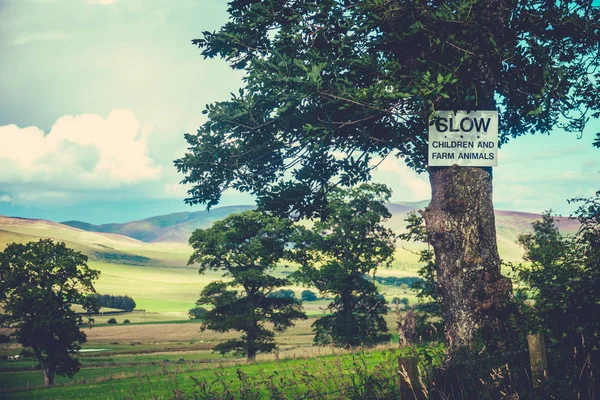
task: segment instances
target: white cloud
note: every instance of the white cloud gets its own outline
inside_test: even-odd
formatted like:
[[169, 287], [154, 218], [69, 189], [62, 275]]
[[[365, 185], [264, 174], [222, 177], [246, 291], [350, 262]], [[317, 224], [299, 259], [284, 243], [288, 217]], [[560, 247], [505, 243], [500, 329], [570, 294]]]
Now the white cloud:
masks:
[[28, 193], [41, 192], [53, 193], [85, 189], [110, 189], [147, 181], [158, 180], [161, 176], [161, 169], [148, 155], [146, 140], [148, 132], [140, 128], [140, 124], [130, 111], [112, 110], [106, 119], [94, 114], [85, 114], [77, 116], [63, 116], [58, 119], [47, 134], [35, 126], [22, 128], [15, 125], [0, 126], [0, 184], [16, 187], [26, 184]]
[[406, 165], [403, 160], [393, 157], [388, 157], [379, 164], [373, 174], [373, 181], [386, 184], [393, 190], [393, 196], [392, 201], [420, 201], [428, 199], [431, 195], [430, 186], [424, 175], [420, 175], [415, 172]]
[[11, 202], [12, 198], [8, 195], [4, 194], [5, 195], [0, 195], [0, 203], [3, 202], [7, 202], [5, 203]]
[[94, 4], [105, 5], [116, 3], [117, 0], [88, 0], [89, 5], [90, 4]]
[[35, 32], [31, 33], [28, 33], [18, 37], [9, 44], [16, 45], [21, 45], [38, 42], [45, 42], [50, 41], [63, 40], [71, 38], [71, 35], [65, 33], [59, 32]]

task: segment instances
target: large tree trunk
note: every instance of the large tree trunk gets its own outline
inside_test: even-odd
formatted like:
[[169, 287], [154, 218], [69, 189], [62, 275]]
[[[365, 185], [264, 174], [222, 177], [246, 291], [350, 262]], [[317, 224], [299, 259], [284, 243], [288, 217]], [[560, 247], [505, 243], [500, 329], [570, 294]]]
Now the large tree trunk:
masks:
[[54, 385], [55, 383], [55, 371], [46, 367], [42, 367], [43, 378], [44, 382], [44, 387], [49, 387]]
[[492, 176], [490, 168], [463, 167], [454, 166], [450, 167], [429, 168], [432, 191], [432, 201], [423, 213], [429, 240], [434, 249], [437, 272], [437, 283], [443, 297], [443, 308], [446, 331], [447, 363], [459, 349], [470, 350], [473, 346], [477, 332], [481, 332], [488, 347], [493, 345], [494, 338], [505, 336], [503, 320], [512, 295], [510, 280], [500, 274], [500, 261], [497, 248], [495, 222], [492, 198]]

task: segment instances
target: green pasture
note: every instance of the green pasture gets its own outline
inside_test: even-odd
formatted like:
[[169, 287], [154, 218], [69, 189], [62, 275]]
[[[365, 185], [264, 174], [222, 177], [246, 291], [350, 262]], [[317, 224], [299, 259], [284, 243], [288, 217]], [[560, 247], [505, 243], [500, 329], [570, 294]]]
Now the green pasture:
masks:
[[[134, 398], [139, 399], [154, 398], [171, 398], [174, 390], [180, 390], [190, 393], [197, 388], [196, 382], [205, 382], [225, 386], [234, 390], [239, 383], [239, 370], [247, 377], [265, 377], [278, 375], [282, 379], [295, 380], [297, 374], [308, 373], [335, 376], [329, 383], [320, 382], [323, 392], [327, 389], [326, 385], [332, 385], [356, 372], [357, 368], [373, 369], [374, 365], [394, 361], [393, 351], [377, 349], [366, 352], [352, 353], [338, 351], [333, 354], [307, 357], [282, 358], [277, 360], [264, 361], [248, 364], [243, 360], [230, 357], [210, 361], [204, 354], [174, 353], [168, 356], [143, 355], [134, 357], [129, 356], [106, 358], [111, 366], [85, 366], [72, 380], [67, 378], [58, 378], [56, 388], [38, 388], [42, 382], [40, 371], [27, 371], [4, 373], [0, 376], [0, 383], [5, 391], [0, 393], [0, 397], [8, 399], [75, 399], [79, 398], [110, 399]], [[170, 362], [162, 362], [168, 358]]]

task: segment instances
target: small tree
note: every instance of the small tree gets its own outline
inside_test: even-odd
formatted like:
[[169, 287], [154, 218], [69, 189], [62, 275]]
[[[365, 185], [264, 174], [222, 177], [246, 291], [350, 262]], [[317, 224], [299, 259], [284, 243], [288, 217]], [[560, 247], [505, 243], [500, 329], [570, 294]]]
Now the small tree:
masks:
[[316, 301], [318, 298], [316, 294], [313, 291], [309, 290], [304, 290], [303, 292], [302, 290], [301, 297], [302, 301], [308, 301], [306, 302]]
[[314, 340], [319, 344], [332, 344], [342, 347], [364, 345], [369, 345], [388, 340], [387, 327], [383, 316], [387, 311], [386, 301], [379, 293], [373, 281], [365, 279], [365, 275], [374, 274], [379, 265], [389, 265], [393, 257], [394, 249], [394, 234], [383, 226], [383, 221], [391, 216], [384, 204], [392, 194], [384, 185], [364, 184], [359, 187], [347, 190], [333, 189], [327, 197], [327, 217], [315, 222], [312, 231], [306, 230], [295, 248], [297, 260], [302, 265], [298, 275], [300, 279], [314, 286], [322, 293], [326, 293], [334, 296], [334, 301], [327, 307], [333, 312], [317, 320], [313, 325], [316, 332]]
[[221, 332], [236, 330], [244, 333], [240, 338], [227, 341], [215, 346], [215, 350], [225, 353], [232, 351], [246, 355], [249, 361], [255, 360], [257, 352], [270, 352], [276, 348], [274, 341], [274, 333], [265, 327], [265, 323], [272, 323], [275, 331], [280, 332], [293, 325], [295, 319], [307, 319], [299, 301], [294, 298], [284, 297], [269, 297], [273, 290], [288, 285], [289, 280], [272, 276], [266, 273], [276, 268], [277, 262], [285, 256], [288, 243], [294, 231], [291, 221], [284, 220], [255, 211], [248, 211], [243, 213], [231, 215], [223, 220], [216, 222], [211, 228], [195, 230], [190, 239], [190, 243], [195, 250], [188, 263], [199, 263], [201, 274], [208, 270], [220, 271], [229, 280], [212, 282], [203, 289], [197, 305], [211, 305], [211, 309], [205, 313], [202, 329], [211, 329]]
[[0, 255], [0, 301], [7, 321], [15, 330], [14, 334], [19, 342], [24, 348], [32, 350], [39, 362], [43, 373], [45, 386], [52, 386], [55, 381], [55, 374], [72, 377], [80, 368], [80, 363], [73, 356], [80, 348], [80, 344], [86, 341], [86, 336], [77, 326], [82, 323], [82, 318], [71, 309], [72, 304], [81, 304], [88, 313], [96, 311], [96, 303], [87, 299], [85, 293], [94, 291], [93, 282], [99, 275], [99, 271], [91, 269], [86, 265], [87, 257], [69, 248], [63, 243], [55, 243], [47, 238], [36, 242], [30, 242], [26, 244], [10, 244]]

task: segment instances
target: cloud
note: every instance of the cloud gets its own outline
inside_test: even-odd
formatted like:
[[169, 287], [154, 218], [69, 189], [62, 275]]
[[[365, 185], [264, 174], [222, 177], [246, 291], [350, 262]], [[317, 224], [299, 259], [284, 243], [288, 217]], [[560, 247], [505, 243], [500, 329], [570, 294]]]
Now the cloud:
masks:
[[3, 194], [5, 195], [0, 195], [0, 203], [4, 202], [9, 203], [7, 202], [11, 202], [12, 198], [9, 195]]
[[379, 164], [373, 174], [373, 181], [386, 184], [393, 190], [393, 196], [392, 201], [420, 201], [428, 199], [431, 195], [430, 186], [424, 175], [419, 175], [411, 169], [400, 159], [393, 157], [388, 157]]
[[71, 36], [65, 33], [59, 32], [36, 32], [32, 33], [28, 33], [18, 37], [9, 44], [16, 45], [21, 45], [38, 42], [45, 42], [50, 41], [63, 40], [71, 38]]
[[120, 110], [112, 110], [106, 119], [94, 114], [84, 114], [77, 116], [66, 115], [59, 118], [47, 134], [35, 126], [22, 128], [15, 125], [0, 126], [0, 183], [5, 187], [13, 188], [13, 193], [26, 192], [28, 196], [11, 196], [15, 199], [32, 200], [41, 197], [61, 198], [60, 193], [83, 190], [106, 190], [159, 180], [162, 174], [162, 168], [149, 156], [146, 141], [149, 133], [147, 129], [141, 129], [138, 121], [130, 111]]
[[89, 5], [90, 4], [107, 5], [112, 4], [117, 2], [117, 0], [88, 0]]

